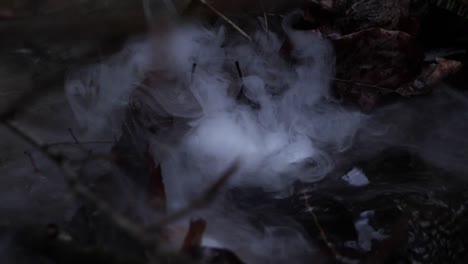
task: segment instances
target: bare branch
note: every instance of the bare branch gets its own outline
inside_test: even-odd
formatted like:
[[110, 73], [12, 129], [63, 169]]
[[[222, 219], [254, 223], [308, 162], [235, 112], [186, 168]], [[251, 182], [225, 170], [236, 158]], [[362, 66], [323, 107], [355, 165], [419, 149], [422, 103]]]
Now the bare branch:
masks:
[[45, 147], [40, 145], [36, 140], [20, 129], [8, 121], [2, 121], [3, 124], [16, 135], [20, 137], [42, 154], [62, 173], [72, 190], [77, 196], [85, 198], [91, 202], [100, 210], [107, 214], [115, 224], [130, 235], [147, 246], [149, 241], [145, 231], [136, 224], [129, 220], [123, 215], [112, 209], [110, 205], [96, 196], [86, 187], [78, 182], [78, 175], [71, 169], [64, 164], [60, 157], [58, 157], [49, 152]]

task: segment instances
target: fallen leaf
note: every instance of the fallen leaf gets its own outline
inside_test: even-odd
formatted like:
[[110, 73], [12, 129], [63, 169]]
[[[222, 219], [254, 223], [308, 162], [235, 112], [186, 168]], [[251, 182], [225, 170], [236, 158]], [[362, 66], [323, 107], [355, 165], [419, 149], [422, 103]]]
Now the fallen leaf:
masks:
[[400, 94], [405, 96], [409, 96], [421, 94], [428, 92], [433, 86], [441, 81], [448, 76], [457, 72], [462, 68], [462, 63], [457, 61], [441, 58], [437, 58], [434, 62], [429, 64], [424, 67], [422, 71], [417, 78], [413, 81], [407, 84], [402, 86], [396, 90]]
[[190, 254], [201, 247], [201, 243], [204, 231], [205, 231], [206, 227], [206, 221], [202, 219], [196, 219], [198, 220], [191, 221], [190, 224], [189, 229], [186, 235], [181, 249], [181, 253], [188, 254]]
[[380, 28], [373, 28], [346, 35], [338, 39], [332, 40], [336, 51], [336, 79], [334, 85], [335, 92], [341, 97], [358, 103], [363, 109], [368, 110], [372, 109], [378, 104], [382, 96], [386, 94], [393, 93], [402, 85], [411, 81], [417, 76], [421, 69], [424, 57], [422, 52], [417, 45], [414, 37], [407, 33], [401, 31], [387, 30]]

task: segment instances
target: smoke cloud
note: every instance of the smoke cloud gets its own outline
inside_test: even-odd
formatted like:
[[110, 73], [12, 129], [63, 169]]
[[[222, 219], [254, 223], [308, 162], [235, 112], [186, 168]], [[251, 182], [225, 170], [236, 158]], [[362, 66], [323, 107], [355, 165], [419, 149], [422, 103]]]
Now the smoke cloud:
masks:
[[[254, 31], [252, 43], [241, 40], [223, 27], [209, 28], [193, 24], [176, 26], [165, 32], [130, 44], [124, 51], [103, 63], [75, 71], [69, 75], [66, 84], [67, 97], [74, 113], [87, 135], [118, 134], [123, 110], [130, 106], [137, 107], [142, 115], [133, 118], [143, 120], [139, 134], [145, 136], [151, 143], [153, 155], [161, 167], [170, 210], [182, 207], [202, 192], [234, 161], [239, 161], [240, 167], [229, 183], [230, 187], [249, 186], [260, 187], [267, 191], [281, 191], [297, 180], [315, 182], [326, 176], [334, 167], [333, 153], [342, 153], [351, 146], [362, 119], [361, 113], [344, 109], [332, 99], [329, 93], [334, 66], [334, 54], [330, 43], [318, 33], [294, 30], [292, 24], [301, 14], [293, 13], [284, 19], [282, 26], [285, 36], [262, 30]], [[217, 226], [216, 221], [230, 222], [241, 242], [236, 242], [217, 231], [207, 230], [220, 245], [234, 249], [246, 260], [265, 260], [281, 246], [285, 256], [310, 254], [310, 248], [296, 229], [277, 227], [258, 233], [245, 231], [253, 228], [246, 224], [241, 213], [233, 217], [237, 223], [223, 217], [215, 210], [219, 205], [204, 213], [213, 216], [208, 225]], [[281, 51], [286, 39], [293, 45], [289, 56]], [[254, 257], [251, 247], [265, 247]], [[249, 247], [248, 251], [240, 247], [241, 243]], [[162, 120], [172, 119], [169, 125]], [[157, 129], [150, 132], [149, 126]]]
[[[97, 130], [105, 127], [113, 113], [130, 102], [132, 93], [137, 95], [132, 98], [153, 115], [148, 122], [169, 116], [183, 121], [187, 128], [182, 134], [179, 125], [164, 135], [180, 135], [175, 141], [160, 136], [148, 135], [153, 142], [155, 156], [162, 165], [165, 184], [172, 206], [181, 206], [196, 195], [206, 183], [213, 182], [222, 170], [235, 160], [241, 160], [240, 172], [232, 179], [232, 185], [257, 185], [269, 190], [278, 190], [299, 179], [310, 182], [320, 180], [333, 168], [333, 161], [330, 155], [332, 151], [343, 151], [349, 148], [361, 120], [361, 114], [343, 109], [329, 98], [329, 88], [333, 73], [334, 60], [332, 47], [319, 33], [294, 30], [291, 25], [300, 14], [294, 13], [284, 19], [283, 28], [293, 47], [290, 60], [281, 54], [281, 47], [285, 40], [273, 33], [260, 30], [254, 33], [253, 43], [237, 40], [231, 41], [223, 27], [209, 29], [196, 25], [184, 25], [176, 27], [166, 33], [132, 45], [120, 54], [106, 62], [71, 75], [67, 84], [67, 92], [70, 103], [79, 121], [89, 130]], [[145, 70], [147, 79], [136, 91], [141, 69]], [[236, 61], [243, 76], [236, 72]], [[241, 93], [247, 100], [238, 100]], [[77, 74], [84, 74], [84, 78], [77, 78]]]
[[[66, 91], [71, 108], [87, 136], [119, 135], [125, 109], [133, 107], [138, 109], [139, 116], [131, 116], [139, 125], [134, 134], [150, 142], [152, 155], [161, 167], [169, 208], [173, 210], [184, 206], [216, 181], [222, 171], [235, 161], [240, 161], [239, 169], [229, 182], [229, 187], [259, 187], [266, 191], [284, 191], [295, 181], [314, 182], [324, 179], [336, 166], [338, 162], [349, 150], [364, 155], [374, 154], [388, 146], [397, 145], [415, 148], [427, 159], [446, 167], [464, 152], [456, 149], [453, 139], [446, 160], [436, 155], [443, 147], [428, 141], [451, 134], [447, 129], [464, 126], [455, 120], [448, 120], [449, 124], [438, 124], [432, 132], [420, 137], [410, 137], [423, 128], [419, 124], [435, 119], [436, 115], [421, 115], [417, 107], [422, 105], [427, 109], [441, 109], [449, 107], [443, 103], [434, 108], [423, 101], [412, 106], [405, 102], [383, 108], [370, 116], [344, 108], [329, 95], [334, 72], [334, 53], [330, 43], [317, 32], [295, 30], [291, 25], [301, 14], [294, 12], [283, 19], [283, 35], [261, 29], [251, 33], [252, 42], [248, 42], [222, 27], [209, 28], [194, 24], [177, 25], [159, 34], [132, 42], [119, 54], [100, 64], [73, 71], [67, 78]], [[271, 256], [281, 252], [289, 256], [294, 255], [301, 259], [312, 252], [302, 233], [293, 228], [277, 227], [259, 232], [249, 224], [244, 213], [235, 211], [229, 216], [222, 216], [223, 209], [230, 206], [223, 200], [200, 214], [203, 218], [209, 216], [207, 241], [232, 249], [245, 260], [252, 263], [284, 263], [286, 257], [273, 260]], [[284, 41], [290, 42], [292, 50], [284, 52]], [[429, 119], [413, 121], [419, 115]], [[457, 99], [460, 105], [467, 105], [461, 99]], [[357, 156], [347, 156], [349, 162]], [[413, 128], [415, 133], [404, 134]], [[440, 101], [447, 102], [445, 97], [441, 97]], [[462, 143], [467, 140], [457, 137]]]

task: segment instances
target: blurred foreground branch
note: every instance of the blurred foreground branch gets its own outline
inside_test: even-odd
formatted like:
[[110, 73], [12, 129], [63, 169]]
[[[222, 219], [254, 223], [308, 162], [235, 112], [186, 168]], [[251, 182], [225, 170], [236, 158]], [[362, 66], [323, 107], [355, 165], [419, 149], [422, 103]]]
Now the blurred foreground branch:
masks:
[[[146, 227], [133, 221], [110, 206], [108, 203], [97, 196], [87, 187], [81, 183], [79, 175], [75, 170], [68, 166], [67, 158], [51, 153], [48, 145], [42, 145], [27, 133], [23, 131], [10, 121], [2, 121], [3, 125], [16, 135], [28, 143], [50, 161], [54, 166], [64, 177], [70, 188], [77, 197], [85, 199], [106, 215], [114, 224], [144, 246], [153, 257], [151, 258], [158, 258], [166, 255], [161, 253], [157, 247], [160, 237], [162, 229], [168, 225], [187, 216], [195, 210], [207, 205], [215, 198], [219, 191], [226, 183], [231, 176], [237, 171], [238, 162], [233, 163], [222, 175], [219, 179], [206, 190], [202, 195], [187, 206], [173, 213], [169, 214], [150, 226]], [[65, 244], [59, 241], [53, 241], [48, 243], [46, 248], [60, 251], [54, 253], [61, 258], [64, 256], [78, 256], [72, 259], [88, 259], [94, 256], [99, 256], [101, 260], [110, 257], [103, 252], [96, 250], [81, 248], [74, 244], [69, 243]], [[106, 262], [107, 263], [128, 263], [126, 262], [113, 262]], [[87, 262], [85, 263], [103, 263], [105, 262]]]

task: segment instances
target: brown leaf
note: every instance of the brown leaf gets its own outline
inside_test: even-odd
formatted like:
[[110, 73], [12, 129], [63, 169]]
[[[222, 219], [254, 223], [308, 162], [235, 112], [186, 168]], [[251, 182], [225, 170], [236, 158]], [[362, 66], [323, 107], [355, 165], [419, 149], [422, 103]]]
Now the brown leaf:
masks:
[[421, 94], [428, 92], [430, 88], [434, 85], [438, 83], [448, 76], [457, 72], [462, 68], [462, 63], [452, 60], [441, 58], [437, 58], [435, 62], [425, 66], [422, 71], [417, 78], [413, 81], [398, 88], [397, 92], [404, 96], [409, 96]]
[[191, 254], [192, 253], [197, 249], [201, 247], [201, 243], [203, 234], [206, 228], [206, 221], [202, 219], [196, 219], [198, 220], [191, 221], [190, 224], [189, 229], [186, 235], [181, 249], [181, 253], [187, 254]]
[[416, 44], [414, 37], [402, 31], [388, 30], [380, 28], [373, 28], [346, 35], [333, 41], [336, 51], [336, 79], [334, 87], [336, 93], [343, 98], [356, 102], [364, 109], [369, 110], [375, 107], [378, 103], [383, 95], [393, 93], [402, 85], [412, 80], [420, 71], [423, 60], [423, 54]]
[[156, 164], [149, 150], [147, 156], [148, 154], [149, 171], [151, 184], [150, 188], [150, 192], [152, 200], [151, 201], [154, 206], [159, 209], [165, 210], [166, 206], [166, 196], [160, 164]]

